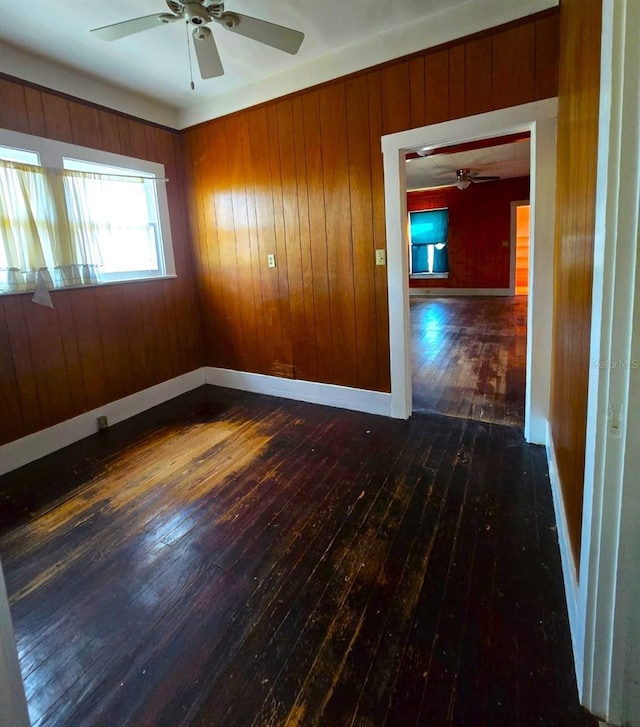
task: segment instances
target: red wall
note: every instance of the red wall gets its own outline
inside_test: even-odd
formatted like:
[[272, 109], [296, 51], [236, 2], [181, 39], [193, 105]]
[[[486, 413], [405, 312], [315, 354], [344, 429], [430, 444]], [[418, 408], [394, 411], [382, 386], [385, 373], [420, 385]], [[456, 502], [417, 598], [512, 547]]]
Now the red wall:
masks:
[[511, 202], [529, 199], [529, 176], [501, 181], [472, 184], [468, 189], [462, 191], [454, 187], [431, 191], [409, 192], [407, 196], [408, 211], [448, 207], [449, 211], [449, 262], [450, 270], [448, 279], [420, 280], [410, 280], [410, 287], [449, 288], [509, 288], [510, 249], [501, 244], [510, 239]]

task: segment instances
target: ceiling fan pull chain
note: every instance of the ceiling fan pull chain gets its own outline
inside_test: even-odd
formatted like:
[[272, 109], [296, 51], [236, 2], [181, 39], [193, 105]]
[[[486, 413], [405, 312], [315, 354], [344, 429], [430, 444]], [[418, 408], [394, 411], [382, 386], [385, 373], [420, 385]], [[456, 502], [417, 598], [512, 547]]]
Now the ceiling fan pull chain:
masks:
[[189, 36], [189, 25], [188, 20], [185, 24], [185, 28], [187, 37], [187, 46], [189, 62], [190, 82], [191, 91], [195, 91], [195, 85], [193, 77], [192, 56], [191, 52], [191, 48]]

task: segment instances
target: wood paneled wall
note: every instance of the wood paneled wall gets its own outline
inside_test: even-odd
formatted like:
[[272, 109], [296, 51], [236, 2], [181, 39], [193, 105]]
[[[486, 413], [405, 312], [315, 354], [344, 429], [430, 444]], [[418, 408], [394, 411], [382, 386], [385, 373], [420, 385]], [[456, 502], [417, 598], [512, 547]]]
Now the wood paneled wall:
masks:
[[563, 0], [561, 6], [557, 189], [557, 219], [555, 265], [555, 297], [552, 377], [551, 426], [572, 547], [577, 565], [579, 558], [584, 480], [587, 398], [590, 345], [592, 278], [595, 219], [596, 166], [597, 156], [602, 0]]
[[[187, 162], [192, 182], [191, 213], [198, 268], [202, 282], [202, 313], [206, 364], [384, 391], [390, 388], [386, 267], [375, 266], [375, 250], [386, 247], [381, 135], [554, 96], [557, 89], [557, 13], [552, 11], [332, 82], [193, 128], [184, 134]], [[266, 254], [277, 254], [277, 269], [267, 268]]]
[[7, 442], [191, 370], [202, 366], [198, 300], [195, 291], [192, 255], [188, 242], [180, 134], [0, 77], [0, 127], [163, 163], [169, 180], [168, 191], [177, 274], [177, 279], [135, 283], [53, 292], [53, 310], [32, 303], [30, 294], [0, 296], [0, 443]]
[[407, 196], [408, 211], [447, 208], [449, 212], [448, 254], [450, 271], [448, 279], [415, 279], [410, 281], [411, 288], [510, 288], [510, 246], [503, 246], [504, 241], [510, 242], [511, 232], [511, 202], [529, 199], [529, 176], [473, 185], [463, 191], [450, 187], [438, 190], [409, 192]]

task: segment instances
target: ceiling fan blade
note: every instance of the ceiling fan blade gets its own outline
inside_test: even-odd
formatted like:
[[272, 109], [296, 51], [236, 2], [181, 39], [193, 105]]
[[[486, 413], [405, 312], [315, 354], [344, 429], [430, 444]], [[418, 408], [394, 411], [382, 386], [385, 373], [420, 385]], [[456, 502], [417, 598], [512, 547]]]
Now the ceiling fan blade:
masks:
[[94, 29], [89, 32], [106, 41], [113, 41], [165, 24], [173, 22], [180, 19], [180, 17], [165, 13], [145, 16]]
[[304, 33], [298, 31], [249, 16], [234, 12], [232, 13], [223, 13], [219, 19], [214, 18], [230, 31], [270, 46], [293, 55], [297, 54], [304, 39]]
[[207, 79], [224, 75], [224, 70], [213, 35], [210, 29], [205, 27], [200, 27], [193, 30], [193, 41], [201, 77]]
[[480, 176], [474, 176], [470, 179], [474, 182], [479, 182], [494, 181], [499, 180], [502, 178], [499, 176], [482, 176], [478, 175]]

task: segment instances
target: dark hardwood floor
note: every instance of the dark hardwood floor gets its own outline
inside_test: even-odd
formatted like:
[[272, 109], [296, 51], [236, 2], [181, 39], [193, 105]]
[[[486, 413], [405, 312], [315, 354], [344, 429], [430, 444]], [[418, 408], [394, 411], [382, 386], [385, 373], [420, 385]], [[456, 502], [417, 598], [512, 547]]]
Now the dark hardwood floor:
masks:
[[488, 422], [522, 427], [524, 422], [524, 407], [526, 370], [527, 297], [468, 297], [412, 298], [411, 304], [413, 412], [434, 413]]
[[526, 445], [517, 429], [439, 416], [416, 416], [407, 422], [219, 389], [203, 388], [0, 479], [5, 509], [0, 545], [32, 721], [37, 726], [315, 725], [595, 725], [578, 705], [552, 502], [543, 448]]

